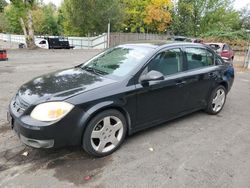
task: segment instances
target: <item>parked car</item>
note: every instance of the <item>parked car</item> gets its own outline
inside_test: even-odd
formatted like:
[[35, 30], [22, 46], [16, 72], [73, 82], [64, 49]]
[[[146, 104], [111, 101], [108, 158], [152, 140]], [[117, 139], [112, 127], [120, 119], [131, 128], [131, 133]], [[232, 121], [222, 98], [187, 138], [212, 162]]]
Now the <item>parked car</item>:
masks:
[[36, 38], [35, 42], [36, 46], [37, 46], [44, 49], [70, 49], [74, 47], [72, 46], [70, 46], [68, 39], [69, 38], [61, 37], [42, 37], [40, 38]]
[[0, 61], [4, 61], [8, 60], [7, 51], [4, 49], [0, 49]]
[[21, 86], [11, 101], [9, 106], [8, 119], [21, 141], [27, 145], [37, 148], [45, 148], [60, 147], [70, 145], [81, 145], [87, 153], [99, 157], [108, 155], [115, 151], [122, 143], [125, 137], [143, 129], [155, 126], [178, 117], [200, 110], [204, 110], [210, 114], [218, 114], [222, 109], [225, 103], [227, 94], [230, 90], [234, 80], [234, 70], [231, 64], [226, 63], [209, 47], [204, 45], [191, 43], [173, 43], [164, 45], [152, 44], [124, 44], [107, 50], [94, 57], [85, 63], [75, 67], [55, 72], [38, 77]]
[[208, 45], [218, 53], [221, 57], [226, 59], [229, 60], [233, 61], [234, 60], [234, 56], [235, 54], [231, 47], [228, 44], [224, 43], [205, 43]]
[[194, 43], [199, 43], [203, 44], [204, 43], [203, 39], [195, 38], [193, 38], [192, 41]]

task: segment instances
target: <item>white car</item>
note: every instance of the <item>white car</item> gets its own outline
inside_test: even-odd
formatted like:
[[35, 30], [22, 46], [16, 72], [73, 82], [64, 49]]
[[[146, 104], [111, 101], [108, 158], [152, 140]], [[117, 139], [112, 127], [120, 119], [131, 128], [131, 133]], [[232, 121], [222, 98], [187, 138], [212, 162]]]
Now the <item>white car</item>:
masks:
[[48, 40], [40, 38], [36, 38], [35, 41], [36, 46], [37, 46], [44, 49], [49, 49], [49, 45]]

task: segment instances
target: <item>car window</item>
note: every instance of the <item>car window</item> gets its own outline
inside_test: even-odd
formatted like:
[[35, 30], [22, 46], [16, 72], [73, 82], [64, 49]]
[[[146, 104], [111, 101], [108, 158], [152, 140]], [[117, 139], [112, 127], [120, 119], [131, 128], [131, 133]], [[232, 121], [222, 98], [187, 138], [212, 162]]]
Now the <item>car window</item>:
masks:
[[176, 48], [178, 49], [173, 49], [161, 52], [154, 57], [149, 64], [148, 69], [148, 71], [154, 70], [160, 72], [165, 76], [177, 73], [183, 70], [182, 54], [180, 49]]
[[223, 47], [223, 51], [229, 51], [229, 49], [230, 49], [228, 45], [225, 44]]
[[186, 48], [187, 64], [187, 69], [190, 70], [198, 68], [206, 67], [209, 66], [214, 65], [214, 57], [213, 53], [212, 53], [205, 49], [201, 48], [193, 48], [189, 47], [191, 48]]
[[128, 74], [139, 65], [142, 61], [148, 54], [154, 50], [155, 49], [147, 47], [139, 46], [117, 46], [119, 47], [112, 48], [107, 50], [103, 52], [91, 59], [83, 65], [82, 64], [82, 68], [90, 70], [91, 69], [95, 70], [95, 72], [97, 72], [101, 73], [105, 75], [108, 75], [116, 77], [122, 77]]
[[223, 64], [223, 60], [218, 56], [216, 56], [215, 59], [215, 64], [218, 65], [222, 65]]
[[46, 41], [44, 40], [40, 42], [38, 43], [40, 44], [46, 44]]

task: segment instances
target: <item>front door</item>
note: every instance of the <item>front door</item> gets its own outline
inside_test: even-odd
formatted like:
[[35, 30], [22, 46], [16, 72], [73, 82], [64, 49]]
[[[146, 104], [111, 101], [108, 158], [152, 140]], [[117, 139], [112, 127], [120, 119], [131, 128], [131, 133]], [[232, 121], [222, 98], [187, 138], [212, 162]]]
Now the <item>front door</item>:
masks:
[[164, 50], [160, 52], [150, 61], [143, 74], [153, 70], [161, 72], [165, 77], [165, 79], [161, 81], [150, 81], [147, 85], [143, 85], [139, 83], [136, 85], [137, 91], [137, 124], [144, 127], [153, 125], [151, 124], [162, 122], [176, 115], [184, 110], [185, 102], [187, 98], [186, 86], [182, 79], [183, 75], [183, 55], [181, 49], [177, 48], [172, 49]]

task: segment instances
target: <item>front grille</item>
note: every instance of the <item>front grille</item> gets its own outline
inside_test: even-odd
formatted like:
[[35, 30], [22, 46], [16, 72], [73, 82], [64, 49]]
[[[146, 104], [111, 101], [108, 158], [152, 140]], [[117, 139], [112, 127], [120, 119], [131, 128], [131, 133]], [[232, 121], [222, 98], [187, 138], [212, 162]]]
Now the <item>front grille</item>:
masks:
[[13, 103], [12, 104], [13, 107], [17, 113], [22, 114], [29, 106], [29, 104], [25, 101], [17, 94], [15, 98], [14, 99]]

